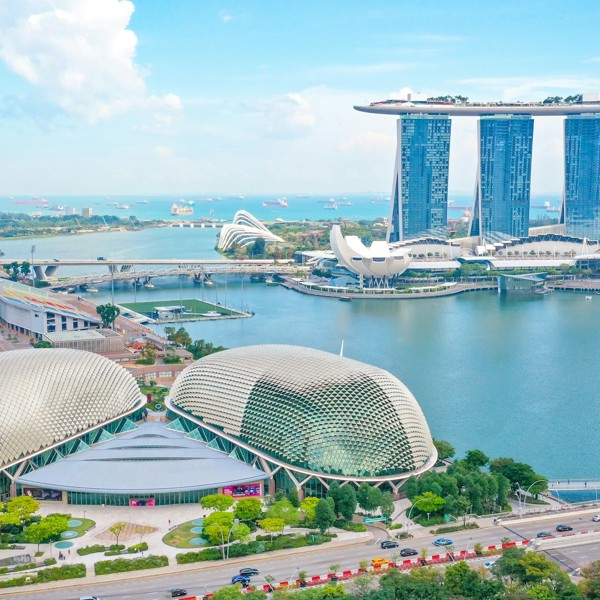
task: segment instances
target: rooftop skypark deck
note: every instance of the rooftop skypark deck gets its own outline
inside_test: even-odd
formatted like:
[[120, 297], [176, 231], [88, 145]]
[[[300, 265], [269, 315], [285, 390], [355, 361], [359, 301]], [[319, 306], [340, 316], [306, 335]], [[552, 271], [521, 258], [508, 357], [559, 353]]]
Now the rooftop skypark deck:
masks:
[[359, 111], [373, 113], [401, 115], [410, 114], [427, 114], [461, 116], [478, 116], [508, 114], [512, 115], [519, 114], [541, 116], [561, 116], [590, 113], [600, 113], [600, 98], [598, 94], [583, 94], [582, 100], [575, 102], [547, 102], [470, 102], [466, 100], [460, 101], [444, 101], [436, 99], [420, 98], [414, 98], [409, 95], [409, 99], [391, 99], [375, 102], [368, 105], [357, 105], [353, 107]]

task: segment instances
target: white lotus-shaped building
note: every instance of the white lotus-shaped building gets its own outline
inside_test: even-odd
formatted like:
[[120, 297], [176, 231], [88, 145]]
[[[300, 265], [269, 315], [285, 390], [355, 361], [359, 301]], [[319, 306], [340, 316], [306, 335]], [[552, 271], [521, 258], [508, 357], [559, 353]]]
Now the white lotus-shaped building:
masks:
[[411, 248], [391, 248], [385, 241], [375, 241], [370, 247], [366, 247], [357, 236], [343, 236], [339, 225], [333, 225], [330, 235], [330, 241], [332, 249], [339, 263], [355, 274], [381, 279], [395, 276], [404, 272], [408, 267], [412, 259]]
[[272, 233], [256, 218], [245, 210], [240, 210], [235, 213], [232, 224], [223, 225], [220, 235], [219, 234], [218, 249], [227, 250], [235, 246], [244, 247], [254, 243], [259, 238], [264, 239], [265, 243], [278, 242], [284, 242], [282, 238]]

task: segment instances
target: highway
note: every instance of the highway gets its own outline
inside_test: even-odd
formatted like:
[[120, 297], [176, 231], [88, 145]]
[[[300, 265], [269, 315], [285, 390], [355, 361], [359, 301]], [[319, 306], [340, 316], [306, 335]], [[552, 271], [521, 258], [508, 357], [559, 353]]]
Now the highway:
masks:
[[[67, 581], [62, 589], [47, 589], [37, 592], [32, 589], [14, 588], [0, 591], [0, 597], [20, 598], [26, 600], [61, 600], [77, 598], [81, 595], [92, 594], [99, 596], [102, 600], [120, 598], [136, 600], [152, 600], [166, 597], [166, 590], [175, 587], [183, 587], [193, 595], [203, 595], [230, 583], [231, 578], [242, 567], [251, 566], [260, 570], [261, 575], [253, 578], [253, 583], [260, 585], [265, 583], [264, 575], [272, 575], [276, 582], [296, 578], [299, 570], [306, 570], [309, 576], [326, 574], [333, 563], [341, 564], [340, 571], [358, 568], [359, 561], [381, 556], [390, 559], [398, 553], [398, 549], [382, 550], [379, 545], [380, 540], [372, 540], [334, 548], [326, 545], [307, 552], [298, 550], [231, 560], [225, 563], [199, 564], [186, 571], [175, 572], [171, 571], [123, 575], [120, 580], [103, 584], [101, 576], [85, 582]], [[592, 522], [590, 514], [566, 514], [532, 518], [499, 524], [495, 526], [452, 533], [444, 536], [453, 539], [455, 551], [473, 549], [474, 544], [480, 543], [484, 546], [499, 545], [504, 537], [516, 542], [535, 538], [538, 532], [545, 531], [556, 534], [555, 527], [562, 523], [573, 527], [573, 533], [598, 530], [588, 536], [572, 535], [542, 541], [538, 551], [543, 551], [565, 569], [580, 567], [591, 561], [600, 559], [600, 523]], [[439, 536], [420, 531], [424, 534], [410, 540], [400, 542], [400, 548], [411, 547], [420, 552], [421, 548], [427, 548], [429, 556], [443, 554], [443, 550], [435, 547], [432, 542]], [[128, 581], [129, 576], [137, 578]]]

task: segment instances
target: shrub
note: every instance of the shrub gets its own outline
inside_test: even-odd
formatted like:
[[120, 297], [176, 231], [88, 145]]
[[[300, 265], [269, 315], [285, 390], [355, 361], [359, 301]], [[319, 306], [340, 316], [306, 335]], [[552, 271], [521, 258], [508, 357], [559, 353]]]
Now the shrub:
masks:
[[222, 558], [222, 554], [220, 550], [216, 548], [207, 548], [197, 552], [180, 553], [176, 555], [177, 564], [184, 564], [203, 561], [218, 560]]
[[0, 567], [0, 574], [4, 574], [8, 573], [9, 570], [8, 567]]
[[54, 558], [48, 558], [44, 560], [44, 564], [45, 566], [49, 566], [53, 565], [57, 563], [57, 560]]
[[9, 587], [22, 586], [26, 585], [28, 577], [23, 576], [18, 578], [14, 578], [9, 580], [0, 581], [0, 588], [5, 588]]
[[100, 575], [131, 571], [158, 568], [168, 566], [169, 562], [167, 556], [150, 556], [146, 558], [128, 559], [118, 559], [110, 561], [100, 561], [94, 564], [96, 575]]
[[392, 524], [389, 528], [391, 530], [400, 529], [404, 526], [401, 524]]
[[437, 534], [447, 533], [459, 531], [466, 529], [475, 529], [480, 527], [477, 523], [468, 523], [464, 526], [462, 525], [458, 525], [443, 527], [433, 530], [432, 529], [430, 533]]
[[342, 526], [343, 530], [354, 532], [366, 532], [367, 528], [364, 524], [360, 523], [349, 522]]
[[22, 571], [34, 568], [37, 566], [36, 563], [30, 562], [32, 563], [27, 563], [18, 565], [13, 568], [14, 573], [15, 572]]
[[108, 551], [104, 552], [104, 555], [107, 556], [117, 556], [121, 554], [121, 551], [117, 550], [111, 550], [113, 551]]
[[127, 548], [128, 553], [135, 553], [145, 551], [149, 550], [148, 549], [148, 545], [145, 541], [141, 543], [137, 544], [131, 546]]
[[83, 564], [74, 564], [70, 565], [64, 565], [60, 567], [38, 570], [36, 583], [42, 583], [46, 582], [77, 578], [82, 578], [86, 576], [86, 566]]
[[77, 549], [77, 553], [82, 556], [94, 553], [104, 552], [107, 548], [103, 545], [99, 544], [96, 545], [88, 546], [81, 548]]
[[125, 549], [125, 545], [121, 544], [112, 544], [109, 548], [110, 551], [118, 551], [123, 550]]

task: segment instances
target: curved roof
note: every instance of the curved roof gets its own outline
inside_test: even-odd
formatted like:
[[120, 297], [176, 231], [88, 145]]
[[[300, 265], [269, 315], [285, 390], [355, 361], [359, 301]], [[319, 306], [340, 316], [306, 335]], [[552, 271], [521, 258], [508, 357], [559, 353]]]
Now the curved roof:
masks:
[[387, 101], [365, 105], [355, 105], [354, 110], [371, 113], [399, 115], [416, 114], [446, 115], [453, 116], [520, 115], [547, 116], [563, 116], [596, 113], [600, 114], [600, 104], [509, 104], [497, 103], [475, 104], [457, 104], [453, 105], [429, 103], [431, 104], [400, 101]]
[[357, 236], [343, 236], [339, 225], [333, 225], [330, 234], [330, 244], [339, 263], [354, 273], [369, 277], [381, 277], [398, 275], [404, 272], [408, 267], [412, 259], [410, 252], [412, 248], [400, 247], [391, 248], [385, 241], [374, 241], [368, 249]]
[[43, 450], [91, 428], [133, 411], [144, 404], [144, 399], [134, 378], [122, 367], [102, 356], [90, 352], [68, 349], [29, 349], [0, 353], [0, 465], [5, 465], [23, 457]]
[[435, 462], [436, 454], [426, 420], [413, 395], [399, 380], [386, 371], [357, 361], [310, 348], [284, 345], [261, 345], [233, 349], [210, 355], [190, 365], [179, 376], [172, 389], [169, 404], [184, 411], [199, 421], [232, 437], [281, 464], [320, 474], [362, 478], [376, 478], [396, 476], [429, 468]]
[[222, 452], [217, 451], [181, 432], [171, 430], [164, 423], [146, 422], [136, 429], [125, 433], [19, 477], [17, 483], [43, 488], [74, 491], [137, 494], [146, 494], [219, 488], [228, 485], [238, 485], [255, 482], [268, 477], [264, 472], [232, 458]]
[[271, 232], [255, 217], [246, 211], [240, 210], [235, 213], [232, 224], [227, 224], [223, 226], [219, 235], [218, 248], [226, 250], [234, 246], [243, 247], [255, 242], [258, 239], [264, 239], [266, 243], [275, 242], [283, 242], [284, 240]]

